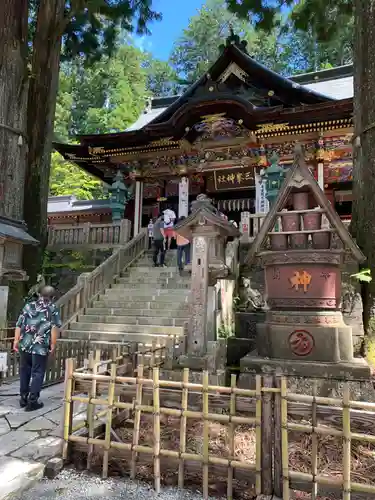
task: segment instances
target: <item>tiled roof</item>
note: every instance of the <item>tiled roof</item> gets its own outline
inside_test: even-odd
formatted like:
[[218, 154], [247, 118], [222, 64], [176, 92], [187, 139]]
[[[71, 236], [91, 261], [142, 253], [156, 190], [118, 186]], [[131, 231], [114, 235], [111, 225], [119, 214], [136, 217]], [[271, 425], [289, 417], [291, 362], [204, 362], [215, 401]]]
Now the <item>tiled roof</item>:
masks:
[[74, 195], [69, 195], [65, 196], [48, 197], [48, 204], [47, 208], [48, 214], [77, 211], [78, 212], [88, 211], [102, 209], [110, 209], [110, 203], [108, 199], [96, 200], [77, 200]]
[[[339, 100], [353, 97], [353, 86], [352, 65], [342, 66], [342, 67], [294, 76], [289, 79], [308, 89], [328, 97]], [[169, 107], [165, 105], [169, 102], [171, 104], [177, 100], [178, 96], [163, 99], [159, 98], [152, 99], [152, 106], [150, 111], [144, 112], [132, 126], [127, 129], [129, 131], [139, 130], [154, 120], [164, 112]]]

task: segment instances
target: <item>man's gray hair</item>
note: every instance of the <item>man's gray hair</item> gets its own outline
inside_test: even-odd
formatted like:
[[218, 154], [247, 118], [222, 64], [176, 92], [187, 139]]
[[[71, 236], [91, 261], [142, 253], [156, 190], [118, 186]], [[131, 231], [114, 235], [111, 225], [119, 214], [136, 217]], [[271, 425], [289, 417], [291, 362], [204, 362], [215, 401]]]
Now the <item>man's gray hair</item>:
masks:
[[51, 286], [47, 285], [42, 287], [41, 287], [39, 291], [39, 295], [43, 298], [52, 300], [54, 298], [55, 294], [56, 293], [54, 288]]

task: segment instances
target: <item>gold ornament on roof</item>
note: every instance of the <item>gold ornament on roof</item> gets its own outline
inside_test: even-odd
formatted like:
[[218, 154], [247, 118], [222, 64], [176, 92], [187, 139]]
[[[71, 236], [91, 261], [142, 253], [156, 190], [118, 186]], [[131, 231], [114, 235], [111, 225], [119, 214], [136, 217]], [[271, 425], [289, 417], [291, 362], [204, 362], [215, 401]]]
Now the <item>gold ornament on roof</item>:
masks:
[[281, 131], [285, 130], [289, 128], [289, 123], [281, 123], [277, 124], [271, 123], [267, 123], [269, 124], [265, 124], [257, 125], [258, 129], [255, 133], [269, 133], [277, 131]]
[[105, 152], [105, 148], [103, 147], [90, 147], [89, 145], [88, 149], [88, 153], [92, 156], [95, 156], [99, 154], [104, 154]]

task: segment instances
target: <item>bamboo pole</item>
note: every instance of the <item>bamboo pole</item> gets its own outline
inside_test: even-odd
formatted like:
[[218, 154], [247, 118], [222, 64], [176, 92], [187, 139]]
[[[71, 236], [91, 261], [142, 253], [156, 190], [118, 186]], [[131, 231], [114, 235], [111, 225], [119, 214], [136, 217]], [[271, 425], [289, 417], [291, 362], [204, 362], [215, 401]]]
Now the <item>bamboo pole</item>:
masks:
[[[87, 373], [74, 372], [74, 377], [78, 380], [91, 380], [94, 378], [99, 382], [110, 382], [110, 377], [107, 375], [103, 375], [99, 374], [95, 376], [91, 374]], [[206, 388], [209, 393], [217, 393], [230, 395], [232, 391], [231, 387], [210, 385]], [[179, 381], [165, 380], [160, 380], [160, 388], [168, 388], [183, 389], [183, 382]], [[247, 397], [256, 397], [256, 390], [244, 389], [236, 387], [233, 391], [237, 395]], [[135, 384], [139, 381], [139, 377], [130, 377], [116, 376], [116, 383], [121, 384]], [[203, 387], [202, 384], [193, 383], [189, 382], [187, 386], [188, 389], [198, 392], [202, 392]], [[262, 393], [276, 393], [280, 391], [275, 388], [268, 388], [266, 387], [262, 389]], [[153, 382], [152, 379], [144, 378], [142, 380], [142, 385], [147, 386], [152, 386]]]
[[[87, 420], [88, 424], [88, 434], [90, 438], [94, 437], [94, 421], [93, 421], [95, 409], [95, 405], [92, 404], [92, 400], [88, 404]], [[89, 360], [89, 367], [92, 371], [93, 374], [96, 374], [98, 369], [97, 364], [100, 360], [100, 350], [97, 349], [94, 355], [91, 353]], [[94, 448], [91, 444], [88, 449], [87, 460], [87, 470], [91, 470], [91, 465]], [[94, 378], [92, 381], [91, 390], [89, 395], [91, 400], [96, 398], [96, 381]]]
[[313, 479], [313, 486], [311, 492], [312, 500], [317, 500], [318, 489], [317, 487], [316, 478], [318, 471], [318, 436], [315, 430], [318, 425], [317, 416], [317, 405], [316, 401], [317, 391], [317, 381], [315, 380], [313, 381], [312, 392], [313, 399], [312, 404], [312, 425], [313, 429], [312, 438], [312, 446], [311, 463], [311, 467]]
[[74, 386], [73, 382], [74, 362], [75, 361], [72, 358], [66, 359], [65, 378], [65, 384], [64, 407], [64, 421], [63, 434], [64, 438], [63, 449], [63, 460], [67, 461], [69, 457], [69, 437], [72, 431], [73, 413], [74, 402], [72, 400], [72, 395]]
[[[233, 468], [248, 471], [255, 471], [255, 465], [251, 463], [243, 462], [235, 460], [231, 461], [229, 459], [208, 455], [208, 464], [219, 465], [219, 466], [228, 467], [229, 463]], [[185, 453], [181, 455], [179, 451], [160, 449], [160, 456], [172, 458], [178, 460], [181, 456], [186, 461], [194, 461], [203, 464], [204, 460], [203, 455], [191, 453]], [[133, 447], [133, 445], [129, 443], [123, 443], [116, 441], [111, 441], [111, 448], [127, 451], [131, 451], [134, 449], [139, 453], [143, 453], [149, 455], [154, 455], [154, 447], [139, 445]], [[97, 446], [104, 447], [105, 445], [105, 440], [96, 438], [90, 439], [81, 436], [71, 435], [69, 441], [86, 445], [91, 443]]]
[[[229, 460], [234, 459], [235, 447], [235, 430], [236, 426], [231, 420], [228, 427], [229, 449]], [[228, 468], [227, 489], [227, 500], [233, 500], [233, 468], [230, 464]], [[236, 396], [234, 392], [230, 395], [230, 417], [235, 416], [236, 410]], [[231, 388], [236, 388], [236, 374], [231, 374]]]
[[[231, 422], [241, 426], [241, 424], [248, 425], [256, 425], [257, 421], [256, 417], [242, 417], [234, 416], [232, 417], [228, 415], [215, 413], [208, 413], [206, 417], [209, 421], [227, 424]], [[184, 411], [180, 409], [162, 407], [160, 409], [160, 413], [166, 415], [177, 417], [185, 417], [195, 419], [204, 419], [204, 413], [202, 412], [188, 410]], [[147, 405], [137, 405], [136, 402], [129, 403], [123, 402], [114, 402], [112, 406], [116, 408], [134, 410], [134, 411], [138, 410], [145, 413], [153, 413], [153, 406]], [[104, 399], [93, 399], [92, 403], [96, 405], [108, 405], [108, 401]], [[90, 399], [86, 397], [74, 396], [72, 401], [78, 401], [82, 403], [87, 403]], [[307, 430], [311, 430], [311, 426], [306, 426]], [[375, 435], [371, 437], [375, 439]], [[340, 435], [342, 434], [340, 430]]]
[[[262, 447], [262, 458], [261, 462], [262, 478], [262, 494], [267, 495], [272, 495], [273, 491], [272, 470], [273, 472], [273, 434], [273, 416], [272, 393], [262, 394], [262, 417], [261, 421], [262, 429], [261, 437]], [[273, 386], [273, 376], [267, 375], [263, 377], [263, 382], [262, 393], [264, 388], [269, 388]]]
[[351, 486], [350, 482], [351, 476], [351, 440], [350, 417], [350, 392], [349, 383], [345, 382], [344, 386], [343, 395], [343, 500], [350, 500], [350, 496]]
[[142, 399], [142, 391], [143, 369], [143, 364], [138, 365], [138, 371], [139, 381], [137, 384], [136, 389], [135, 406], [136, 404], [135, 412], [133, 434], [132, 451], [131, 470], [131, 479], [135, 479], [136, 473], [137, 452], [133, 450], [138, 445], [140, 429], [141, 410], [137, 407], [141, 405]]
[[262, 452], [261, 448], [262, 432], [261, 426], [262, 420], [262, 383], [261, 376], [257, 374], [256, 379], [256, 494], [261, 496], [261, 458]]
[[281, 431], [282, 437], [282, 458], [283, 480], [283, 500], [290, 500], [289, 487], [289, 464], [288, 441], [288, 430], [287, 426], [288, 422], [287, 405], [287, 379], [284, 377], [282, 377], [281, 382], [281, 423], [282, 427]]
[[[187, 411], [188, 403], [188, 389], [184, 387], [182, 390], [182, 396], [181, 407], [182, 415], [180, 418], [180, 450], [181, 458], [186, 451], [186, 445], [187, 423], [187, 417], [182, 413]], [[184, 461], [182, 457], [179, 461], [178, 482], [178, 487], [182, 489], [184, 486]], [[183, 383], [188, 385], [189, 377], [189, 369], [184, 367], [183, 374]]]
[[159, 385], [159, 368], [155, 367], [153, 370], [153, 378], [154, 386], [153, 384], [154, 407], [154, 484], [156, 494], [160, 494], [160, 408]]
[[108, 409], [106, 422], [105, 435], [105, 446], [103, 456], [103, 462], [102, 475], [103, 479], [108, 477], [109, 452], [111, 445], [111, 430], [112, 426], [113, 406], [115, 390], [115, 382], [117, 366], [116, 363], [111, 363], [111, 376], [112, 380], [109, 387], [108, 398]]
[[274, 398], [274, 492], [275, 496], [281, 498], [282, 496], [282, 491], [283, 487], [282, 482], [282, 458], [281, 423], [281, 403], [280, 386], [281, 382], [280, 380], [280, 376], [274, 376], [274, 384], [279, 392], [275, 393]]
[[204, 500], [208, 500], [208, 475], [209, 453], [209, 421], [207, 417], [209, 408], [208, 405], [209, 404], [208, 397], [208, 388], [209, 378], [208, 371], [204, 370], [202, 374], [202, 381], [203, 391], [202, 395], [203, 411], [203, 419], [204, 417], [203, 426], [203, 496]]

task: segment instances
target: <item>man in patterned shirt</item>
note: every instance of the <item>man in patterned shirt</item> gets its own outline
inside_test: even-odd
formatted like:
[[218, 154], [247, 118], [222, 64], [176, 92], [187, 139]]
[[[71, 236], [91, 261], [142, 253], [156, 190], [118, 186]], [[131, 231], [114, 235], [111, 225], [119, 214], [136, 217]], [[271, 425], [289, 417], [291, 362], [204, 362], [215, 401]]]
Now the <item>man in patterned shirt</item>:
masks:
[[20, 353], [20, 406], [27, 411], [31, 411], [39, 409], [43, 407], [43, 403], [38, 401], [44, 379], [49, 353], [53, 354], [55, 349], [61, 323], [58, 310], [52, 301], [55, 293], [53, 287], [48, 286], [44, 286], [40, 291], [38, 299], [26, 304], [21, 313], [16, 325], [14, 345], [14, 350]]

